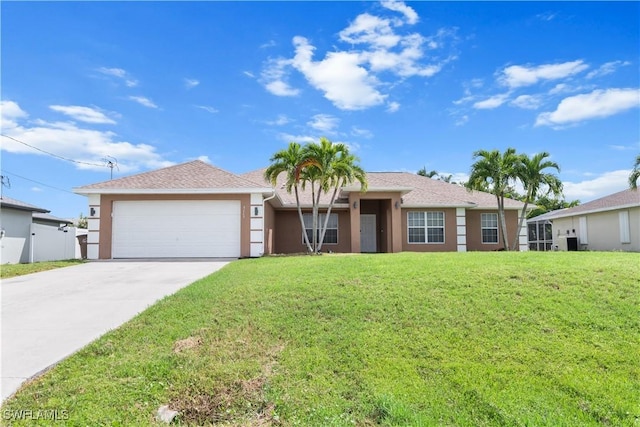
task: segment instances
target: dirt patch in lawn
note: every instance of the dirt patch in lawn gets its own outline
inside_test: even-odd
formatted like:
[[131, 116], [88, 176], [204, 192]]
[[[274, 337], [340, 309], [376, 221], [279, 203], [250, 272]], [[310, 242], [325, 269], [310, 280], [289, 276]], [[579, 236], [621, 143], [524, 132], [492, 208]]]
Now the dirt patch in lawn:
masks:
[[186, 350], [198, 347], [202, 344], [202, 337], [191, 337], [176, 341], [173, 346], [173, 352], [177, 354], [182, 352]]
[[277, 363], [276, 358], [283, 349], [283, 346], [276, 346], [266, 353], [262, 361], [262, 369], [259, 375], [249, 378], [219, 383], [210, 390], [204, 391], [195, 386], [190, 389], [184, 390], [170, 402], [170, 407], [178, 411], [180, 421], [187, 425], [204, 425], [260, 427], [274, 426], [280, 424], [275, 416], [275, 405], [267, 400], [265, 393], [265, 387]]

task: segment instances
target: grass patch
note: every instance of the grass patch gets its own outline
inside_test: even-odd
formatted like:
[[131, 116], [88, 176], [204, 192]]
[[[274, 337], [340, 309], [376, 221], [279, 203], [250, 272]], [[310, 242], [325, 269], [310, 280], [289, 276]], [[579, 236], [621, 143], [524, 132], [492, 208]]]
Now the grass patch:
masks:
[[44, 262], [40, 262], [24, 264], [6, 264], [0, 265], [0, 278], [4, 279], [40, 272], [75, 265], [85, 262], [85, 261], [77, 259], [73, 259], [69, 260], [54, 261]]
[[3, 406], [3, 410], [68, 410], [67, 425], [153, 425], [155, 410], [164, 403], [179, 412], [175, 425], [318, 426], [421, 426], [444, 425], [475, 426], [601, 426], [632, 426], [640, 422], [640, 258], [639, 254], [582, 252], [550, 253], [494, 253], [380, 254], [376, 255], [262, 258], [235, 262], [156, 304], [118, 330], [112, 331], [27, 386]]

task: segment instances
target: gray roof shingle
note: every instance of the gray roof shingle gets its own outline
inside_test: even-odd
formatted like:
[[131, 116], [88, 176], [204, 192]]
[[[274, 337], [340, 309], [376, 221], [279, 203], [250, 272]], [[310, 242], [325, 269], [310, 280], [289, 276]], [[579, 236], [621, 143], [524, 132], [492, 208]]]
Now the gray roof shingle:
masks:
[[37, 207], [37, 206], [11, 198], [3, 195], [0, 199], [0, 206], [29, 211], [35, 212], [46, 213], [50, 212], [49, 210]]
[[[368, 191], [403, 191], [403, 206], [408, 207], [464, 207], [484, 209], [497, 209], [497, 202], [495, 196], [489, 193], [474, 191], [470, 191], [459, 185], [437, 180], [406, 172], [367, 172]], [[295, 206], [295, 195], [287, 193], [285, 189], [285, 174], [280, 174], [275, 189], [284, 206]], [[265, 185], [270, 185], [263, 179], [264, 168], [241, 175], [244, 177], [255, 182], [261, 182]], [[524, 204], [519, 201], [511, 199], [505, 199], [505, 209], [521, 209]], [[311, 195], [309, 190], [299, 192], [303, 206], [310, 206]], [[330, 202], [330, 194], [321, 196], [321, 204], [326, 205]], [[349, 186], [347, 190], [356, 191], [360, 188], [359, 183], [357, 185]]]
[[255, 189], [259, 191], [265, 187], [260, 184], [253, 182], [248, 179], [226, 171], [199, 160], [189, 162], [112, 180], [84, 186], [74, 189], [78, 194], [94, 193], [119, 191], [134, 192], [138, 190], [182, 190], [202, 190]]
[[[571, 208], [562, 209], [550, 212], [544, 214], [546, 219], [551, 219], [604, 211], [619, 209], [625, 207], [636, 207], [640, 206], [640, 190], [627, 189]], [[536, 220], [536, 216], [530, 220]]]

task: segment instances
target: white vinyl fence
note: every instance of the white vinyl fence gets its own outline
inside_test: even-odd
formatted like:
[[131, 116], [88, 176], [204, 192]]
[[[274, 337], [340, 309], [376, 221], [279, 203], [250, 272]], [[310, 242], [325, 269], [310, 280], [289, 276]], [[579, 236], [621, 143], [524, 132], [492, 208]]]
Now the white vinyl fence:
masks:
[[72, 227], [56, 228], [56, 227], [33, 223], [31, 226], [31, 252], [30, 261], [34, 262], [64, 260], [69, 259], [78, 258], [76, 247], [78, 245], [76, 237], [76, 228]]

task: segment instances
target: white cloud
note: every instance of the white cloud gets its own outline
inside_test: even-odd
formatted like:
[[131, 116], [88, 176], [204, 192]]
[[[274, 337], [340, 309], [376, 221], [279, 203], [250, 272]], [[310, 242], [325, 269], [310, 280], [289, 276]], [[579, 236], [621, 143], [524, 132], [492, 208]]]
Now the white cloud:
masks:
[[324, 132], [329, 133], [334, 133], [334, 131], [337, 127], [340, 120], [336, 117], [326, 114], [317, 114], [313, 116], [311, 121], [307, 122], [307, 124], [314, 129]]
[[149, 108], [158, 108], [158, 106], [152, 101], [148, 98], [141, 96], [129, 96], [128, 100], [129, 99]]
[[201, 155], [196, 158], [196, 160], [199, 160], [209, 164], [212, 164], [212, 162], [208, 156], [206, 155]]
[[265, 88], [270, 92], [275, 95], [280, 96], [297, 96], [300, 92], [299, 90], [291, 87], [285, 82], [279, 80], [275, 81], [266, 84]]
[[364, 13], [360, 15], [346, 28], [339, 33], [339, 36], [342, 41], [353, 44], [369, 44], [376, 47], [389, 48], [396, 46], [402, 38], [393, 31], [390, 20]]
[[536, 17], [537, 18], [544, 21], [550, 21], [554, 19], [557, 15], [557, 13], [553, 12], [543, 12], [545, 13], [537, 14]]
[[196, 79], [186, 78], [184, 80], [185, 87], [188, 89], [191, 89], [199, 85], [200, 83], [200, 81]]
[[276, 46], [278, 44], [273, 40], [269, 40], [269, 41], [261, 45], [260, 44], [260, 48], [267, 48]]
[[261, 81], [269, 92], [277, 96], [296, 96], [301, 92], [297, 89], [293, 88], [285, 81], [288, 76], [288, 72], [287, 68], [291, 65], [291, 61], [283, 58], [269, 60], [267, 65], [263, 70], [261, 74]]
[[25, 111], [21, 109], [19, 105], [15, 101], [2, 100], [0, 103], [0, 126], [3, 131], [17, 126], [17, 120], [19, 119], [28, 117], [28, 115]]
[[[93, 165], [76, 163], [75, 166], [80, 169], [104, 170], [104, 158], [108, 156], [118, 159], [118, 166], [121, 172], [135, 171], [144, 168], [158, 168], [172, 165], [173, 163], [165, 160], [156, 152], [156, 148], [147, 144], [137, 144], [119, 140], [117, 135], [113, 132], [84, 128], [72, 122], [48, 122], [40, 119], [36, 119], [26, 125], [17, 121], [12, 128], [3, 128], [3, 133], [22, 142], [59, 156], [93, 164]], [[45, 153], [7, 138], [3, 138], [1, 148], [5, 151], [18, 154], [33, 155], [46, 155]], [[26, 118], [26, 113], [14, 119]], [[7, 112], [3, 108], [3, 117]], [[15, 111], [8, 110], [15, 116]]]
[[538, 66], [530, 66], [514, 65], [504, 68], [498, 78], [499, 82], [506, 86], [513, 88], [532, 85], [542, 80], [556, 80], [574, 75], [588, 68], [588, 65], [581, 60], [552, 64], [546, 64]]
[[[399, 81], [414, 76], [429, 77], [441, 71], [445, 64], [455, 59], [455, 55], [436, 56], [426, 61], [425, 51], [444, 48], [446, 40], [455, 38], [455, 30], [441, 28], [434, 36], [426, 37], [417, 33], [403, 34], [398, 31], [401, 26], [418, 22], [418, 16], [412, 8], [399, 1], [387, 0], [381, 4], [385, 9], [401, 13], [403, 18], [389, 18], [366, 13], [359, 14], [348, 26], [338, 33], [339, 41], [352, 45], [346, 50], [336, 48], [314, 61], [315, 46], [305, 37], [297, 36], [293, 37], [294, 53], [293, 58], [269, 59], [263, 68], [260, 83], [271, 93], [280, 96], [294, 96], [299, 94], [299, 90], [292, 87], [288, 81], [290, 70], [296, 70], [302, 74], [310, 85], [323, 93], [325, 98], [341, 110], [361, 110], [384, 104], [388, 94], [383, 91], [394, 87]], [[391, 111], [398, 108], [390, 104]]]
[[324, 92], [324, 96], [340, 109], [349, 110], [359, 110], [378, 105], [384, 102], [386, 95], [381, 94], [376, 88], [379, 83], [375, 77], [369, 74], [365, 68], [360, 65], [360, 54], [348, 52], [329, 52], [322, 61], [313, 62], [312, 58], [314, 49], [305, 37], [294, 36], [295, 55], [292, 61], [293, 66], [303, 74], [312, 86]]
[[597, 118], [602, 118], [617, 114], [630, 109], [640, 106], [640, 89], [627, 88], [623, 89], [613, 88], [614, 89], [596, 90], [590, 93], [577, 95], [563, 99], [554, 112], [545, 112], [538, 115], [535, 125], [539, 126], [543, 125], [554, 126], [573, 124], [587, 120]]
[[351, 133], [353, 136], [365, 138], [372, 138], [373, 134], [370, 130], [359, 128], [355, 126], [353, 126], [351, 130]]
[[386, 111], [390, 113], [394, 113], [398, 111], [399, 110], [401, 105], [397, 102], [393, 101], [388, 103]]
[[291, 121], [286, 115], [281, 114], [274, 120], [264, 122], [268, 125], [275, 126], [281, 126], [287, 124]]
[[296, 135], [285, 133], [281, 133], [277, 135], [282, 141], [287, 142], [297, 142], [302, 144], [309, 143], [318, 142], [319, 138], [307, 135]]
[[473, 105], [474, 108], [479, 109], [494, 109], [500, 106], [506, 102], [510, 94], [508, 93], [501, 94], [495, 95], [489, 98], [482, 101], [475, 102]]
[[255, 75], [252, 73], [248, 71], [243, 71], [243, 74], [248, 77], [253, 78], [255, 78]]
[[570, 201], [575, 200], [579, 200], [584, 203], [628, 188], [628, 178], [631, 170], [617, 170], [604, 173], [593, 179], [577, 182], [563, 181], [563, 192], [566, 200]]
[[588, 73], [586, 76], [587, 79], [590, 79], [603, 76], [614, 73], [617, 69], [623, 66], [627, 66], [631, 64], [629, 61], [619, 61], [615, 61], [609, 62], [602, 64], [599, 68]]
[[129, 87], [134, 87], [138, 85], [138, 81], [130, 76], [130, 75], [126, 70], [119, 68], [112, 68], [102, 67], [97, 69], [97, 71], [103, 74], [110, 76], [116, 77], [124, 81], [125, 85]]
[[425, 38], [417, 34], [413, 34], [403, 38], [400, 44], [402, 49], [399, 53], [393, 52], [383, 49], [379, 49], [363, 53], [362, 58], [367, 60], [371, 66], [371, 70], [377, 72], [389, 70], [402, 77], [410, 77], [416, 75], [425, 77], [429, 77], [434, 75], [440, 71], [445, 62], [437, 64], [424, 65], [420, 65], [417, 61], [424, 56], [421, 46], [425, 43]]
[[465, 124], [469, 121], [469, 116], [467, 115], [463, 115], [458, 118], [455, 123], [455, 126], [461, 126]]
[[512, 100], [510, 104], [523, 109], [531, 109], [533, 110], [538, 109], [542, 105], [543, 101], [542, 97], [538, 95], [521, 95]]
[[196, 105], [196, 107], [203, 110], [208, 112], [212, 114], [218, 113], [219, 111], [219, 110], [213, 107], [204, 105]]
[[419, 17], [413, 8], [409, 7], [403, 2], [395, 0], [382, 0], [381, 3], [382, 6], [390, 10], [400, 12], [405, 16], [407, 23], [411, 24], [415, 24], [419, 21]]
[[54, 111], [56, 111], [71, 117], [76, 120], [88, 123], [101, 124], [115, 124], [116, 122], [99, 110], [93, 108], [82, 106], [73, 106], [51, 105], [49, 108]]

